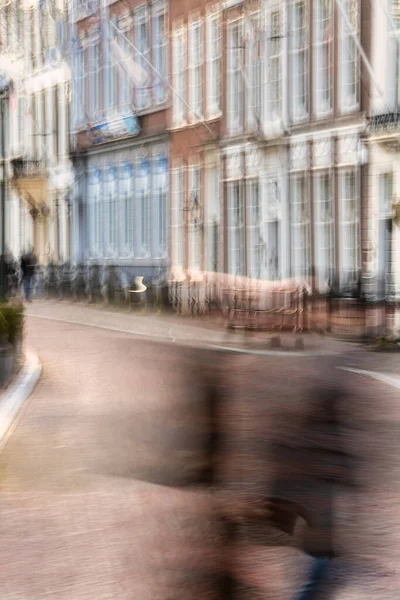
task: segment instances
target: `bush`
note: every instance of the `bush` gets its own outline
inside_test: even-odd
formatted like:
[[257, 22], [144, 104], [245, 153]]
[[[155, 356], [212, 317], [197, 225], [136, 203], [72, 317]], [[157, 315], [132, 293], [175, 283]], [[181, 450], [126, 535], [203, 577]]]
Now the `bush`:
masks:
[[2, 304], [0, 306], [0, 343], [9, 343], [15, 346], [22, 338], [24, 315], [24, 310], [22, 305]]

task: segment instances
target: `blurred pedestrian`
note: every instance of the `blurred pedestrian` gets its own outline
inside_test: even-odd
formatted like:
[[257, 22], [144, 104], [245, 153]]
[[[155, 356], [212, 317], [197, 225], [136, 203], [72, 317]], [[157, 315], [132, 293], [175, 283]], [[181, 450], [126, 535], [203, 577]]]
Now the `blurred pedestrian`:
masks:
[[21, 268], [23, 285], [24, 297], [27, 302], [31, 302], [32, 291], [32, 287], [36, 270], [37, 264], [37, 259], [32, 246], [30, 246], [28, 252], [21, 257]]
[[344, 449], [340, 405], [346, 393], [337, 386], [330, 388], [315, 389], [305, 418], [294, 441], [276, 446], [277, 458], [281, 466], [281, 471], [274, 483], [270, 500], [278, 505], [282, 502], [284, 508], [287, 499], [287, 517], [290, 531], [294, 533], [296, 521], [300, 517], [307, 523], [302, 535], [300, 546], [303, 551], [312, 558], [311, 566], [305, 583], [294, 599], [299, 600], [315, 600], [320, 597], [329, 575], [332, 562], [338, 551], [334, 538], [335, 529], [334, 510], [334, 500], [345, 487], [353, 484], [353, 467], [350, 454]]

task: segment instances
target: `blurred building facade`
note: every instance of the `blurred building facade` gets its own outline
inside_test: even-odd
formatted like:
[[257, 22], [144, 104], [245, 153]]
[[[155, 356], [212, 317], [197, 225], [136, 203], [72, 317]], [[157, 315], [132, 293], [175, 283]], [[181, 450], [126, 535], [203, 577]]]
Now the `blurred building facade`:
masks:
[[4, 112], [5, 154], [4, 158], [5, 194], [5, 243], [16, 258], [32, 243], [42, 266], [49, 263], [68, 260], [70, 251], [69, 236], [69, 196], [72, 174], [69, 152], [69, 62], [67, 42], [68, 25], [67, 2], [43, 0], [39, 3], [31, 3], [18, 0], [11, 0], [0, 4], [0, 24], [1, 40], [0, 53], [1, 75], [11, 83], [10, 90]]
[[129, 2], [75, 2], [71, 23], [73, 76], [72, 117], [74, 141], [73, 159], [75, 167], [74, 224], [74, 262], [88, 264], [109, 289], [130, 286], [135, 276], [142, 276], [148, 282], [166, 275], [168, 263], [168, 228], [169, 218], [168, 179], [169, 150], [166, 126], [168, 91], [166, 83], [168, 76], [168, 47], [167, 4], [161, 0], [153, 3]]
[[[171, 157], [172, 175], [171, 198], [171, 262], [176, 271], [191, 269], [213, 270], [216, 266], [231, 274], [270, 279], [310, 277], [315, 266], [317, 289], [324, 290], [328, 280], [337, 274], [340, 288], [350, 294], [357, 288], [361, 269], [361, 222], [362, 172], [366, 157], [364, 138], [369, 83], [362, 84], [365, 68], [357, 46], [358, 40], [369, 55], [370, 4], [354, 0], [342, 2], [343, 14], [335, 0], [254, 3], [247, 1], [214, 4], [172, 3], [171, 12], [172, 35], [171, 69], [173, 85], [180, 94], [174, 94], [171, 113]], [[191, 220], [194, 199], [199, 200], [201, 217], [196, 228]]]

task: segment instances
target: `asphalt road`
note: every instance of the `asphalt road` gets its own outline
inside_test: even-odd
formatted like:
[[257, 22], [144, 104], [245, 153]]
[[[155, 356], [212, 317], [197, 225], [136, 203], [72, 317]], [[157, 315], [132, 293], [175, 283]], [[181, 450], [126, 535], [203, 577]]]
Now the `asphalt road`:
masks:
[[[0, 458], [0, 600], [185, 600], [220, 599], [219, 577], [226, 563], [238, 582], [234, 599], [290, 599], [303, 576], [307, 561], [294, 544], [266, 526], [242, 524], [233, 543], [227, 543], [214, 488], [194, 483], [206, 464], [210, 425], [207, 390], [217, 383], [224, 399], [218, 417], [224, 424], [223, 442], [217, 466], [218, 483], [228, 497], [257, 497], [267, 485], [270, 470], [265, 457], [265, 442], [278, 431], [286, 433], [301, 415], [310, 381], [326, 385], [327, 372], [321, 357], [298, 358], [226, 356], [85, 326], [28, 318], [28, 345], [36, 349], [44, 365], [42, 379], [24, 408], [16, 428]], [[345, 559], [336, 561], [333, 573], [334, 597], [339, 600], [392, 599], [400, 597], [398, 554], [400, 539], [399, 509], [400, 477], [399, 430], [400, 418], [399, 391], [369, 378], [340, 372], [336, 366], [352, 364], [362, 368], [363, 355], [337, 357], [328, 367], [351, 391], [348, 402], [349, 443], [361, 460], [357, 475], [361, 491], [347, 493], [338, 502], [338, 537], [345, 551]]]

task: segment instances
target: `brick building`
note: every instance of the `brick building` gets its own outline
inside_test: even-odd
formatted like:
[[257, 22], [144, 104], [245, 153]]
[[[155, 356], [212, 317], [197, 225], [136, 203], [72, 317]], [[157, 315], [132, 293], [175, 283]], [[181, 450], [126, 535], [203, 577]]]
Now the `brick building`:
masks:
[[167, 5], [162, 0], [149, 4], [138, 2], [77, 2], [72, 17], [73, 47], [73, 96], [72, 119], [76, 145], [73, 154], [76, 176], [76, 193], [74, 201], [75, 262], [88, 264], [96, 281], [102, 282], [106, 292], [118, 288], [127, 290], [136, 276], [142, 276], [148, 284], [164, 273], [168, 264], [168, 142], [166, 114], [168, 96], [166, 82], [168, 76]]

